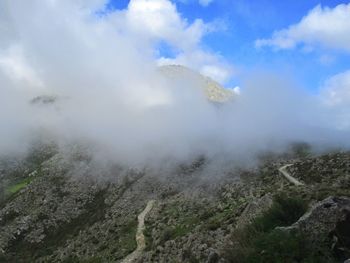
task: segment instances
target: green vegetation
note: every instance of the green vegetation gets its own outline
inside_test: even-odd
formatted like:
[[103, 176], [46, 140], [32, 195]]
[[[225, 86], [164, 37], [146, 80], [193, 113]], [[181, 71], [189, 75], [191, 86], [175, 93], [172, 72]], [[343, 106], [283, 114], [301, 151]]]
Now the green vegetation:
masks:
[[[15, 169], [9, 168], [6, 172], [4, 177], [0, 179], [0, 206], [11, 199], [16, 197], [19, 192], [33, 181], [37, 177], [41, 176], [42, 173], [41, 168], [42, 163], [52, 157], [56, 153], [56, 149], [53, 145], [45, 146], [40, 145], [36, 148], [31, 149], [27, 156]], [[6, 162], [4, 165], [6, 166]]]
[[225, 222], [230, 221], [232, 218], [232, 214], [233, 214], [232, 210], [228, 209], [225, 210], [221, 212], [215, 213], [212, 210], [212, 213], [209, 212], [209, 213], [204, 212], [200, 217], [200, 219], [204, 221], [206, 220], [206, 222], [204, 222], [203, 226], [205, 230], [209, 230], [213, 231], [225, 225]]
[[28, 185], [29, 185], [34, 178], [32, 177], [28, 177], [9, 187], [5, 191], [6, 195], [8, 196], [14, 194], [15, 194]]
[[346, 189], [336, 188], [331, 185], [326, 185], [318, 188], [317, 191], [312, 192], [312, 198], [314, 198], [316, 200], [320, 201], [330, 196], [346, 196], [350, 197], [350, 189]]
[[310, 242], [308, 242], [307, 238], [301, 234], [279, 230], [275, 229], [267, 233], [259, 235], [254, 241], [252, 251], [245, 257], [243, 262], [255, 263], [259, 262], [263, 263], [274, 262], [292, 263], [297, 262], [308, 263], [312, 263], [316, 262], [321, 263], [328, 263], [335, 262], [332, 258], [330, 252], [322, 246], [314, 245]]
[[21, 177], [23, 178], [18, 178], [10, 183], [5, 184], [1, 185], [2, 182], [0, 180], [0, 207], [1, 207], [11, 200], [15, 198], [19, 192], [31, 183], [35, 178], [36, 177], [24, 177], [26, 178]]
[[184, 217], [177, 225], [164, 229], [161, 239], [161, 243], [163, 243], [169, 240], [172, 240], [185, 235], [190, 232], [193, 228], [195, 226], [199, 223], [199, 218], [194, 216], [189, 216], [191, 217]]
[[143, 234], [144, 233], [145, 238], [146, 246], [145, 250], [148, 251], [150, 251], [152, 248], [153, 243], [153, 239], [151, 229], [152, 231], [152, 227], [150, 227], [147, 223], [145, 227]]
[[129, 221], [118, 231], [118, 238], [119, 236], [116, 246], [115, 244], [115, 249], [114, 253], [117, 259], [121, 259], [132, 252], [137, 248], [137, 244], [135, 238], [138, 223], [136, 219], [133, 219]]
[[[159, 225], [152, 221], [146, 222], [146, 227], [144, 233], [146, 241], [146, 250], [149, 251], [155, 249], [159, 245], [163, 245], [166, 241], [170, 240], [174, 240], [180, 237], [185, 236], [192, 231], [195, 227], [200, 225], [204, 219], [214, 215], [211, 213], [203, 215], [203, 211], [206, 211], [203, 206], [204, 205], [194, 202], [189, 202], [184, 204], [177, 201], [168, 204], [162, 208], [161, 226], [157, 230], [157, 236], [152, 236], [152, 230]], [[153, 241], [157, 240], [157, 242]]]
[[[194, 227], [200, 223], [199, 217], [195, 214], [201, 209], [194, 204], [187, 204], [190, 205], [181, 212], [180, 212], [178, 204], [174, 203], [165, 208], [163, 212], [164, 216], [164, 223], [170, 219], [174, 220], [176, 223], [162, 229], [162, 233], [160, 239], [162, 244], [168, 240], [172, 240], [185, 235], [191, 231]], [[148, 234], [146, 233], [146, 239]]]
[[69, 257], [67, 258], [61, 262], [64, 263], [100, 263], [105, 262], [99, 257], [94, 257], [87, 259], [80, 259], [77, 257]]
[[295, 222], [305, 213], [307, 209], [307, 205], [302, 199], [296, 198], [290, 198], [286, 196], [282, 195], [277, 195], [274, 200], [274, 202], [272, 206], [264, 215], [259, 217], [255, 219], [251, 227], [261, 232], [267, 232], [275, 228], [275, 227], [288, 226]]
[[235, 245], [232, 247], [227, 247], [224, 252], [224, 255], [229, 262], [236, 263], [268, 263], [272, 262], [279, 263], [291, 263], [298, 262], [302, 263], [323, 262], [328, 263], [335, 262], [326, 244], [312, 244], [306, 237], [301, 234], [296, 232], [283, 230], [276, 228], [290, 225], [297, 221], [306, 211], [307, 206], [304, 200], [297, 198], [292, 198], [281, 195], [275, 197], [273, 205], [270, 209], [261, 216], [255, 219], [253, 223], [242, 229], [237, 229], [230, 238]]

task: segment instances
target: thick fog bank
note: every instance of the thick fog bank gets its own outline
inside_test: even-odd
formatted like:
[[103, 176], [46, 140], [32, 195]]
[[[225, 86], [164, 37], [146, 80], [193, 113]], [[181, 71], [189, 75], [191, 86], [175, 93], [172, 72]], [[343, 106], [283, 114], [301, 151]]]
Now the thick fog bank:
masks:
[[[197, 87], [198, 83], [190, 78], [180, 83], [167, 78], [157, 70], [156, 53], [157, 42], [149, 31], [135, 28], [132, 5], [145, 0], [132, 0], [129, 9], [118, 11], [106, 11], [104, 1], [5, 0], [0, 2], [0, 153], [23, 153], [33, 140], [39, 136], [48, 137], [62, 145], [73, 143], [90, 145], [100, 159], [109, 159], [125, 165], [140, 166], [147, 165], [155, 166], [170, 162], [181, 162], [203, 155], [213, 159], [218, 158], [246, 162], [262, 151], [273, 151], [282, 152], [291, 142], [305, 141], [320, 149], [331, 147], [347, 148], [349, 144], [349, 125], [346, 125], [350, 110], [345, 104], [340, 108], [327, 104], [323, 95], [310, 95], [300, 90], [291, 80], [264, 73], [246, 74], [241, 93], [231, 101], [218, 106], [210, 102], [205, 96], [202, 87]], [[156, 3], [168, 5], [168, 0], [152, 0]]]

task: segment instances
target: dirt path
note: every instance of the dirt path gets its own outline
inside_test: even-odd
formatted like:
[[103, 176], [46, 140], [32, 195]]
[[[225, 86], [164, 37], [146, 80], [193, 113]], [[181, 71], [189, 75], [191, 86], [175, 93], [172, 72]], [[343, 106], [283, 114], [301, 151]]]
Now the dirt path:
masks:
[[279, 167], [279, 172], [290, 182], [297, 186], [300, 186], [305, 185], [303, 183], [299, 181], [295, 178], [289, 174], [289, 173], [286, 169], [291, 166], [293, 165], [291, 164], [289, 164], [284, 166], [280, 168]]
[[145, 228], [144, 220], [145, 220], [146, 215], [150, 212], [153, 207], [155, 200], [150, 200], [147, 204], [146, 208], [138, 215], [138, 225], [136, 235], [137, 248], [122, 261], [122, 263], [131, 263], [138, 259], [141, 255], [146, 246], [145, 237], [143, 233]]

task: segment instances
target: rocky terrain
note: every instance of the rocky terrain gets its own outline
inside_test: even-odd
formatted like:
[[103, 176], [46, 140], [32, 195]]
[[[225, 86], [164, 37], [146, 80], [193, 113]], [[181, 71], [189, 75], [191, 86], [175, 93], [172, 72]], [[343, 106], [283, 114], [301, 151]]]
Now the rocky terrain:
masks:
[[[42, 145], [35, 148], [24, 158], [3, 158], [0, 169], [1, 190], [0, 221], [0, 262], [343, 262], [350, 257], [350, 153], [339, 152], [301, 157], [293, 154], [265, 159], [252, 168], [236, 169], [219, 176], [202, 176], [208, 161], [202, 158], [190, 164], [183, 164], [166, 176], [150, 170], [139, 171], [120, 167], [116, 165], [102, 165], [95, 162], [91, 156], [78, 147], [66, 152], [59, 151], [54, 145]], [[138, 217], [151, 199], [155, 201], [144, 215], [144, 234], [145, 244], [132, 261], [124, 261], [137, 247], [135, 236], [138, 231]], [[292, 177], [304, 184], [295, 186], [280, 173], [279, 168], [291, 163], [287, 170]]]

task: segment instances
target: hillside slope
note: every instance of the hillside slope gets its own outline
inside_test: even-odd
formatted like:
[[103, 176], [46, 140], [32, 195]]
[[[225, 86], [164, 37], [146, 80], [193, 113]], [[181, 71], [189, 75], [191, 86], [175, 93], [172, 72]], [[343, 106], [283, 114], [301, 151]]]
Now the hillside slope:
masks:
[[[13, 164], [10, 159], [2, 161], [1, 177], [2, 195], [0, 210], [0, 262], [120, 262], [136, 249], [137, 216], [144, 210], [148, 201], [155, 200], [152, 208], [146, 213], [144, 234], [147, 246], [135, 262], [255, 262], [242, 252], [238, 230], [254, 224], [255, 220], [272, 209], [276, 209], [280, 219], [276, 223], [273, 216], [268, 220], [275, 227], [287, 227], [293, 224], [308, 210], [319, 202], [329, 197], [350, 197], [350, 153], [336, 153], [305, 158], [279, 159], [267, 161], [260, 166], [253, 169], [231, 171], [219, 178], [207, 176], [205, 180], [202, 175], [206, 167], [206, 161], [202, 159], [190, 165], [183, 165], [166, 177], [156, 173], [135, 171], [112, 166], [107, 169], [98, 167], [87, 154], [78, 150], [68, 153], [60, 153], [53, 147], [44, 147], [35, 150], [23, 161]], [[314, 233], [312, 242], [322, 242], [324, 246], [323, 251], [335, 262], [341, 262], [349, 256], [349, 241], [350, 235], [348, 227], [339, 234], [338, 228], [349, 220], [346, 208], [335, 199], [331, 199], [339, 206], [339, 210], [331, 210], [340, 212], [333, 225], [325, 227], [323, 223], [330, 215], [324, 211], [313, 219], [313, 225], [318, 225]], [[305, 184], [299, 186], [292, 184], [279, 173], [278, 169], [289, 162], [293, 165], [287, 169], [290, 174]], [[257, 248], [251, 245], [243, 251], [252, 254]], [[237, 255], [241, 255], [241, 261], [237, 261]], [[291, 215], [290, 210], [298, 212]]]

